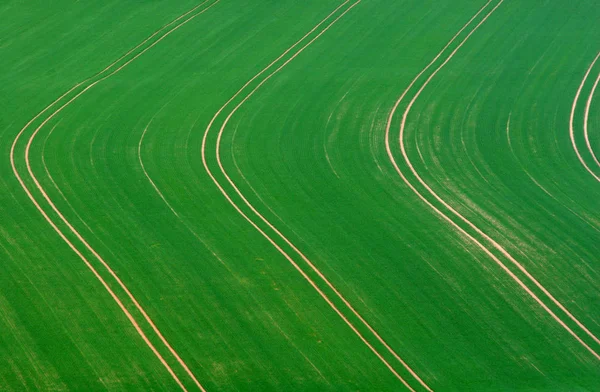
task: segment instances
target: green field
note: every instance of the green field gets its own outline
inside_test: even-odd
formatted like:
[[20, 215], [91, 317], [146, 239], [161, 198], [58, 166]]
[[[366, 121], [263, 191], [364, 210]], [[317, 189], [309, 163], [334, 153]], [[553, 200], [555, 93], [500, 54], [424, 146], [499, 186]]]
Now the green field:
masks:
[[600, 391], [600, 87], [600, 7], [597, 0], [397, 0], [280, 0], [28, 1], [6, 0], [0, 3], [0, 343], [0, 391], [458, 391]]

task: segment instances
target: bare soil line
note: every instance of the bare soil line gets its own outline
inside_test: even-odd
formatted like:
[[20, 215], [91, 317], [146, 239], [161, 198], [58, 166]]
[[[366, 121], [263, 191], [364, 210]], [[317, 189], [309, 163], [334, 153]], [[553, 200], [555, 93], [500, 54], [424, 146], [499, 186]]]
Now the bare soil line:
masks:
[[17, 143], [21, 137], [31, 124], [70, 93], [95, 77], [103, 74], [111, 69], [119, 62], [166, 29], [168, 30], [154, 42], [119, 67], [89, 85], [64, 104], [57, 109], [42, 122], [33, 133], [28, 142], [25, 151], [25, 160], [28, 172], [35, 185], [46, 201], [63, 222], [78, 239], [96, 258], [116, 281], [143, 316], [155, 333], [202, 392], [206, 391], [186, 364], [172, 347], [127, 287], [110, 267], [106, 261], [97, 253], [57, 208], [37, 179], [32, 170], [29, 159], [30, 148], [36, 136], [43, 127], [49, 121], [88, 90], [113, 75], [117, 73], [168, 36], [198, 16], [209, 10], [221, 0], [216, 1], [201, 11], [188, 17], [180, 23], [169, 29], [173, 25], [209, 1], [207, 0], [200, 4], [160, 29], [134, 48], [94, 76], [79, 83], [49, 105], [25, 125], [15, 138], [11, 147], [10, 158], [13, 173], [32, 202], [55, 231], [82, 260], [109, 293], [125, 314], [138, 333], [181, 388], [187, 390], [168, 364], [148, 339], [134, 318], [106, 282], [88, 260], [65, 235], [43, 209], [35, 198], [17, 170], [14, 156]]
[[[218, 134], [216, 145], [216, 158], [220, 169], [222, 173], [238, 195], [257, 217], [265, 223], [301, 257], [335, 293], [352, 312], [386, 348], [425, 389], [431, 392], [432, 390], [381, 337], [350, 304], [341, 294], [325, 277], [307, 257], [303, 254], [249, 202], [229, 176], [222, 165], [220, 157], [220, 143], [222, 135], [229, 120], [242, 105], [265, 83], [321, 36], [341, 18], [361, 1], [359, 0], [346, 9], [342, 14], [335, 19], [316, 36], [294, 54], [280, 66], [267, 76], [229, 113]], [[244, 213], [214, 176], [208, 165], [206, 158], [206, 144], [208, 135], [214, 122], [223, 110], [250, 84], [282, 58], [325, 22], [340, 8], [349, 1], [346, 1], [324, 19], [308, 33], [265, 68], [251, 79], [229, 100], [216, 112], [206, 129], [203, 139], [201, 152], [204, 166], [209, 176], [227, 200], [245, 220], [246, 220], [283, 255], [319, 294], [360, 339], [410, 391], [415, 391], [396, 371], [343, 314], [317, 285], [281, 247], [252, 220]]]
[[[600, 344], [600, 340], [576, 318], [543, 286], [516, 260], [499, 244], [486, 234], [473, 223], [453, 208], [445, 201], [421, 178], [408, 157], [404, 143], [404, 134], [407, 117], [416, 100], [425, 88], [434, 77], [454, 56], [458, 51], [479, 28], [500, 6], [505, 0], [501, 0], [461, 42], [451, 53], [448, 57], [429, 77], [411, 100], [404, 113], [400, 129], [399, 143], [405, 162], [419, 182], [434, 198], [461, 220], [468, 225], [489, 242], [517, 267], [524, 274], [557, 306], [587, 334], [595, 341]], [[595, 357], [600, 361], [600, 356], [570, 328], [534, 293], [500, 260], [485, 246], [462, 228], [425, 198], [406, 177], [398, 165], [391, 151], [389, 140], [389, 133], [394, 112], [412, 85], [423, 72], [422, 71], [405, 91], [397, 102], [390, 114], [386, 128], [386, 148], [391, 162], [400, 176], [413, 192], [435, 212], [478, 246], [487, 254], [530, 296], [558, 323]]]
[[[569, 130], [571, 142], [574, 150], [579, 160], [584, 167], [596, 180], [600, 182], [600, 176], [593, 172], [591, 168], [587, 164], [581, 155], [577, 146], [574, 135], [574, 120], [576, 107], [582, 90], [587, 79], [592, 69], [597, 61], [600, 57], [600, 51], [598, 54], [590, 65], [586, 72], [578, 89], [574, 98], [571, 110], [569, 125]], [[586, 134], [586, 141], [589, 147], [589, 141], [587, 137], [587, 131], [583, 130]], [[584, 124], [585, 129], [587, 129], [587, 115]], [[588, 105], [591, 105], [591, 99], [593, 92], [588, 101]], [[594, 154], [590, 147], [590, 151]]]
[[600, 82], [600, 72], [593, 86], [587, 101], [585, 110], [584, 119], [584, 135], [587, 147], [595, 163], [600, 169], [600, 162], [595, 153], [591, 145], [589, 138], [588, 122], [589, 118], [589, 114], [595, 92], [595, 91], [598, 86]]

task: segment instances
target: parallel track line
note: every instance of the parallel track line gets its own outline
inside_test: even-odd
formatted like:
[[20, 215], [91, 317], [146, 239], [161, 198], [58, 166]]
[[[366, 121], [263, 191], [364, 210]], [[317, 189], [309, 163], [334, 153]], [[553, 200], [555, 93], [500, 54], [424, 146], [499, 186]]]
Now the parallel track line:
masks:
[[[584, 167], [596, 180], [600, 182], [600, 176], [595, 173], [587, 164], [583, 158], [577, 146], [575, 139], [574, 124], [574, 120], [577, 103], [585, 83], [592, 69], [597, 61], [600, 57], [600, 51], [590, 65], [586, 72], [578, 89], [574, 98], [571, 110], [570, 118], [569, 123], [569, 133], [571, 141], [572, 146], [579, 160]], [[593, 155], [593, 149], [592, 152]]]
[[[505, 0], [501, 0], [462, 41], [449, 56], [428, 78], [410, 102], [405, 111], [401, 122], [399, 141], [404, 160], [413, 174], [421, 184], [432, 196], [489, 242], [516, 266], [522, 272], [557, 306], [587, 334], [599, 344], [600, 340], [576, 318], [543, 286], [516, 260], [499, 244], [486, 234], [469, 220], [453, 208], [436, 193], [431, 188], [418, 174], [407, 155], [404, 143], [404, 134], [407, 117], [414, 103], [424, 89], [438, 72], [452, 59], [457, 52], [479, 28], [498, 8]], [[397, 102], [390, 114], [386, 128], [386, 149], [391, 162], [402, 179], [416, 195], [440, 216], [473, 242], [487, 254], [529, 295], [560, 325], [597, 359], [600, 360], [600, 355], [587, 344], [569, 327], [534, 293], [500, 260], [485, 246], [462, 228], [425, 198], [406, 177], [399, 167], [392, 154], [389, 142], [389, 133], [393, 116], [402, 99], [408, 91], [408, 87]]]
[[589, 132], [588, 125], [589, 115], [594, 95], [597, 88], [600, 82], [600, 72], [593, 86], [588, 98], [585, 109], [584, 118], [584, 136], [586, 143], [586, 145], [596, 165], [600, 168], [600, 162], [593, 149], [589, 139]]
[[[58, 209], [39, 182], [32, 170], [29, 159], [30, 147], [35, 137], [45, 124], [83, 94], [96, 85], [117, 73], [168, 36], [198, 16], [209, 10], [221, 0], [217, 0], [206, 8], [190, 17], [166, 32], [155, 41], [115, 70], [92, 83], [56, 110], [38, 126], [28, 141], [25, 151], [25, 160], [28, 172], [35, 185], [52, 209], [89, 251], [96, 257], [127, 295], [159, 338], [201, 391], [206, 391], [186, 364], [165, 338], [149, 316], [130, 291], [108, 264], [89, 244]], [[14, 156], [16, 145], [23, 134], [33, 122], [71, 92], [93, 78], [93, 76], [77, 84], [48, 106], [30, 121], [26, 125], [15, 138], [11, 147], [10, 158], [12, 169], [21, 186], [36, 207], [52, 227], [69, 246], [85, 263], [117, 302], [136, 330], [182, 389], [186, 389], [170, 367], [147, 338], [135, 320], [115, 294], [90, 263], [67, 238], [47, 214], [34, 197], [20, 175], [16, 167]], [[97, 74], [95, 76], [101, 75], [158, 34], [166, 28], [171, 26], [209, 1], [207, 0], [197, 6], [155, 32], [148, 38]]]
[[[231, 198], [214, 176], [207, 163], [205, 151], [208, 134], [214, 122], [221, 112], [253, 81], [265, 72], [274, 64], [295, 47], [317, 28], [322, 24], [342, 6], [348, 2], [347, 0], [313, 29], [249, 81], [228, 101], [221, 107], [213, 117], [207, 128], [203, 138], [202, 149], [202, 155], [203, 163], [208, 174], [227, 200], [236, 210], [245, 219], [282, 254], [309, 283], [360, 339], [409, 390], [415, 391], [395, 370], [343, 314], [317, 285], [281, 247], [253, 221], [249, 218]], [[307, 258], [249, 202], [233, 182], [221, 164], [219, 147], [222, 134], [228, 121], [239, 108], [246, 101], [268, 80], [283, 68], [330, 28], [337, 21], [361, 1], [360, 0], [353, 4], [315, 37], [304, 46], [289, 59], [259, 83], [230, 113], [221, 128], [217, 140], [216, 151], [218, 164], [222, 173], [247, 206], [282, 239], [297, 252], [304, 261], [317, 273], [345, 304], [408, 371], [424, 388], [431, 392], [432, 390], [380, 336], [349, 303], [339, 292]]]

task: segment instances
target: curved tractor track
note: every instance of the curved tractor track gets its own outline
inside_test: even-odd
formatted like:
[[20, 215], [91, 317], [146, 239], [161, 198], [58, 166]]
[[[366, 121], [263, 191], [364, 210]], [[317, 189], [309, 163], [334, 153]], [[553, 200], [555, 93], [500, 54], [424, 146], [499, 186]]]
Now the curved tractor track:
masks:
[[[48, 206], [53, 212], [79, 241], [102, 265], [126, 295], [140, 313], [145, 321], [199, 390], [206, 391], [189, 367], [170, 344], [132, 293], [110, 266], [83, 237], [61, 212], [42, 186], [32, 169], [30, 162], [30, 149], [33, 141], [47, 123], [84, 94], [98, 84], [116, 74], [170, 35], [185, 25], [210, 9], [222, 0], [217, 0], [209, 4], [210, 0], [206, 0], [159, 29], [146, 39], [95, 75], [77, 84], [45, 108], [22, 128], [13, 141], [10, 152], [10, 160], [13, 173], [26, 194], [36, 208], [59, 236], [87, 266], [120, 308], [136, 331], [182, 390], [187, 390], [183, 383], [155, 346], [150, 341], [137, 320], [133, 316], [119, 297], [88, 259], [58, 226], [56, 221], [50, 217], [47, 210]], [[24, 181], [25, 174], [21, 173], [17, 167], [15, 155], [20, 140], [31, 127], [33, 123], [43, 118], [41, 124], [33, 131], [26, 144], [24, 152], [24, 161], [29, 179], [34, 183], [37, 190], [46, 202], [44, 207], [33, 194], [33, 190]]]
[[[404, 136], [407, 119], [411, 109], [416, 101], [432, 79], [436, 76], [470, 38], [502, 4], [505, 0], [500, 0], [468, 34], [447, 57], [443, 63], [436, 68], [420, 87], [407, 106], [403, 114], [400, 126], [399, 140], [398, 140], [404, 163], [425, 191], [419, 191], [400, 167], [392, 152], [390, 142], [390, 131], [393, 118], [400, 104], [413, 86], [420, 78], [440, 57], [443, 53], [460, 34], [462, 29], [450, 42], [414, 79], [397, 101], [389, 115], [385, 133], [385, 140], [388, 156], [397, 173], [416, 196], [438, 215], [485, 252], [507, 274], [555, 321], [597, 359], [600, 360], [600, 356], [596, 350], [589, 345], [551, 309], [513, 272], [490, 250], [489, 246], [498, 251], [507, 259], [537, 287], [556, 306], [586, 334], [596, 343], [600, 346], [600, 339], [593, 333], [559, 301], [501, 245], [483, 231], [476, 225], [451, 206], [448, 202], [443, 199], [427, 184], [415, 169], [407, 153], [404, 141]], [[447, 214], [437, 207], [423, 193], [428, 194], [463, 223], [467, 225], [487, 242], [487, 246], [464, 229]], [[489, 7], [489, 1], [483, 8]]]
[[[369, 331], [421, 386], [428, 391], [433, 391], [422, 379], [389, 345], [377, 332], [355, 309], [348, 301], [309, 259], [286, 237], [251, 204], [230, 177], [222, 164], [220, 156], [220, 144], [222, 136], [230, 119], [245, 102], [249, 99], [270, 79], [325, 33], [347, 13], [360, 3], [360, 0], [349, 5], [334, 19], [334, 15], [345, 6], [349, 4], [349, 0], [344, 2], [303, 37], [252, 78], [217, 111], [206, 128], [203, 138], [201, 152], [204, 166], [208, 175], [226, 199], [244, 219], [248, 222], [284, 256], [359, 338], [366, 345], [406, 388], [414, 392], [413, 387], [408, 383], [331, 300], [318, 285], [282, 247], [241, 209], [239, 204], [234, 201], [231, 194], [226, 191], [222, 183], [217, 180], [207, 161], [206, 152], [208, 136], [218, 116], [259, 77], [273, 68], [275, 69], [266, 76], [230, 111], [222, 124], [218, 134], [215, 149], [217, 164], [221, 173], [243, 203], [251, 210], [253, 215], [258, 218], [265, 224], [299, 256], [322, 280]], [[321, 26], [329, 22], [311, 39], [297, 50], [282, 64], [276, 68], [276, 64], [303, 42]]]
[[[593, 176], [596, 180], [600, 182], [600, 177], [588, 164], [584, 159], [576, 143], [575, 136], [574, 122], [577, 105], [584, 86], [592, 70], [600, 57], [600, 52], [599, 52], [586, 71], [577, 91], [572, 104], [569, 125], [569, 133], [573, 149], [576, 154], [578, 159], [587, 172]], [[583, 130], [586, 147], [598, 169], [600, 169], [600, 163], [592, 147], [589, 139], [588, 122], [590, 109], [595, 91], [600, 81], [600, 73], [592, 88], [586, 103], [584, 115], [584, 130]]]

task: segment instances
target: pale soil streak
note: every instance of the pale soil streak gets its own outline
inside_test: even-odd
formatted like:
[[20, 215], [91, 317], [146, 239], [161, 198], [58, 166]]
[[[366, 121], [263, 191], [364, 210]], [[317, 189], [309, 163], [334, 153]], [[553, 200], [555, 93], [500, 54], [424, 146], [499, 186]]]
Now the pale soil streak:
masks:
[[[216, 5], [221, 0], [217, 0], [211, 5], [172, 28], [150, 45], [115, 70], [89, 85], [45, 119], [32, 135], [27, 144], [25, 152], [25, 159], [28, 172], [35, 185], [52, 209], [67, 226], [71, 231], [100, 262], [125, 292], [162, 342], [176, 359], [200, 390], [206, 391], [189, 368], [172, 347], [139, 303], [118, 276], [102, 258], [87, 242], [81, 235], [68, 221], [52, 201], [33, 173], [29, 160], [29, 152], [33, 140], [44, 125], [84, 93], [99, 83], [120, 71], [132, 62], [178, 29]], [[39, 204], [21, 177], [16, 167], [14, 155], [16, 146], [23, 133], [28, 129], [30, 125], [63, 98], [80, 86], [94, 77], [101, 75], [158, 34], [210, 0], [207, 0], [158, 30], [148, 38], [97, 74], [79, 83], [53, 102], [26, 124], [13, 141], [10, 153], [10, 159], [13, 172], [22, 187], [35, 206], [51, 226], [76, 254], [80, 257], [117, 303], [121, 309], [126, 315], [138, 333], [146, 343], [182, 389], [187, 390], [168, 364], [148, 339], [136, 321], [113, 291], [87, 259], [73, 244], [56, 225]]]
[[600, 72], [594, 84], [587, 101], [585, 110], [584, 119], [584, 135], [587, 147], [592, 156], [593, 159], [600, 169], [600, 162], [597, 157], [592, 147], [589, 139], [588, 124], [589, 114], [595, 91], [598, 86], [600, 82]]
[[[407, 155], [403, 139], [407, 117], [414, 103], [424, 89], [438, 72], [448, 63], [457, 52], [475, 32], [498, 8], [505, 0], [501, 0], [461, 42], [448, 57], [430, 76], [416, 94], [407, 107], [402, 119], [399, 141], [403, 157], [410, 170], [420, 183], [432, 196], [489, 242], [507, 258], [539, 288], [547, 297], [596, 342], [600, 343], [597, 337], [591, 332], [576, 318], [543, 286], [516, 260], [499, 244], [486, 234], [474, 224], [453, 208], [428, 186], [415, 169]], [[391, 111], [386, 128], [386, 148], [390, 159], [396, 170], [403, 180], [418, 197], [440, 216], [473, 242], [487, 254], [558, 323], [595, 357], [600, 361], [600, 356], [588, 345], [551, 310], [541, 300], [538, 296], [534, 293], [503, 263], [480, 242], [462, 228], [425, 198], [405, 176], [399, 167], [392, 154], [389, 142], [389, 133], [393, 116], [400, 103], [409, 90], [423, 72], [434, 63], [436, 57], [413, 81], [404, 92]]]
[[[344, 303], [361, 321], [388, 350], [415, 378], [428, 392], [433, 390], [417, 375], [362, 317], [304, 254], [297, 249], [292, 243], [263, 216], [255, 208], [244, 196], [225, 171], [221, 163], [219, 149], [221, 137], [227, 123], [231, 117], [243, 103], [247, 101], [263, 84], [284, 67], [324, 33], [338, 20], [360, 2], [360, 0], [353, 4], [314, 38], [304, 46], [282, 65], [269, 75], [236, 106], [226, 119], [219, 133], [216, 146], [217, 160], [222, 173], [247, 206], [299, 255], [326, 283]], [[311, 285], [363, 342], [409, 390], [415, 391], [364, 337], [356, 328], [341, 312], [287, 253], [281, 248], [239, 208], [215, 178], [207, 165], [205, 154], [206, 140], [211, 127], [216, 118], [232, 100], [236, 98], [249, 84], [268, 69], [310, 34], [310, 32], [301, 39], [253, 78], [228, 101], [215, 115], [207, 127], [203, 140], [202, 149], [202, 157], [206, 171], [230, 204], [286, 258]], [[335, 11], [317, 25], [315, 29], [332, 15]]]
[[[571, 111], [569, 125], [569, 130], [571, 142], [574, 150], [579, 160], [584, 167], [596, 180], [600, 182], [600, 176], [594, 173], [584, 160], [580, 153], [575, 141], [574, 132], [574, 122], [575, 112], [578, 100], [585, 83], [593, 67], [597, 61], [600, 57], [600, 51], [587, 70], [579, 87], [574, 98]], [[591, 100], [589, 100], [587, 104], [591, 104]], [[586, 142], [589, 143], [589, 142], [586, 135]], [[592, 156], [593, 152], [589, 146]]]
[[18, 174], [15, 168], [14, 161], [11, 161], [13, 171], [17, 177], [18, 180], [32, 202], [51, 226], [63, 240], [80, 258], [92, 272], [105, 288], [113, 299], [121, 309], [138, 333], [163, 365], [183, 390], [186, 390], [171, 368], [149, 340], [139, 326], [139, 325], [117, 296], [102, 277], [98, 273], [94, 267], [89, 262], [86, 258], [67, 238], [63, 233], [48, 216], [38, 203], [24, 183], [22, 179]]

